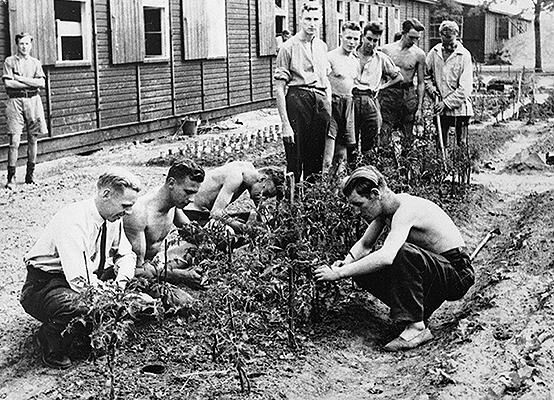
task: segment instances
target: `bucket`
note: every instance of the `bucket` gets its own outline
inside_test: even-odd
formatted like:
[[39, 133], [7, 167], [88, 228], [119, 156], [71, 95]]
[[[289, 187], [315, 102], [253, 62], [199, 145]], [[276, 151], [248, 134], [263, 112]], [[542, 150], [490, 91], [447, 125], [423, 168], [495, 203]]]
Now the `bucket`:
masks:
[[197, 128], [199, 124], [199, 120], [195, 119], [187, 119], [183, 121], [183, 134], [189, 136], [193, 136], [197, 134]]

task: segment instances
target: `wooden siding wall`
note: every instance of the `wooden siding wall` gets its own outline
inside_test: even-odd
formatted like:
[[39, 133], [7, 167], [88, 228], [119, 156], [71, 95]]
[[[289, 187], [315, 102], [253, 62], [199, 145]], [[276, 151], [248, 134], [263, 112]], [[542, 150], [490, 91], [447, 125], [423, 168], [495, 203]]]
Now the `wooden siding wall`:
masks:
[[[39, 160], [53, 157], [40, 157], [46, 153], [57, 153], [78, 152], [82, 149], [101, 147], [104, 140], [118, 140], [144, 134], [151, 129], [174, 131], [184, 115], [221, 116], [237, 110], [243, 110], [251, 104], [267, 105], [273, 98], [272, 75], [274, 56], [257, 57], [257, 18], [255, 13], [257, 0], [226, 0], [227, 28], [227, 57], [213, 60], [183, 60], [183, 45], [181, 0], [170, 0], [171, 48], [169, 61], [150, 63], [135, 63], [115, 65], [111, 62], [111, 37], [108, 0], [94, 0], [93, 16], [96, 27], [96, 39], [91, 66], [71, 67], [44, 67], [47, 77], [47, 88], [41, 95], [44, 103], [50, 129], [49, 136], [41, 139]], [[11, 45], [8, 31], [8, 9], [5, 4], [0, 7], [0, 62], [10, 54]], [[5, 163], [7, 155], [7, 135], [0, 135], [0, 163]], [[0, 112], [0, 132], [6, 131], [5, 114], [3, 108]], [[0, 89], [0, 103], [6, 99], [5, 91]], [[20, 150], [20, 157], [25, 157], [25, 145]]]

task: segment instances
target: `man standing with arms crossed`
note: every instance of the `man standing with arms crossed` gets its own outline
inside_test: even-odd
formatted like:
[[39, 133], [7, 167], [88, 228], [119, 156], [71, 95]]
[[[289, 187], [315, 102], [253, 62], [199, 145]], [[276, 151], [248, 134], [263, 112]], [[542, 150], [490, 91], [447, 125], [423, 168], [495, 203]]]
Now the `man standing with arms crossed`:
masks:
[[375, 49], [383, 32], [383, 26], [377, 21], [371, 21], [364, 27], [361, 47], [354, 53], [359, 63], [359, 74], [355, 81], [353, 90], [356, 133], [356, 140], [360, 147], [363, 154], [379, 145], [378, 140], [381, 118], [377, 97], [379, 91], [402, 82], [403, 78], [398, 67], [394, 63], [388, 55]]
[[[327, 76], [328, 65], [327, 52], [327, 45], [317, 37], [318, 28], [321, 22], [321, 7], [317, 1], [307, 1], [302, 8], [299, 24], [300, 29], [298, 33], [284, 43], [279, 51], [276, 62], [275, 81], [277, 107], [282, 123], [283, 137], [287, 162], [287, 170], [294, 173], [297, 182], [303, 173], [305, 179], [322, 171], [325, 142], [329, 128], [331, 108], [331, 91]], [[285, 97], [285, 88], [288, 89]]]
[[[425, 27], [415, 18], [410, 18], [402, 23], [402, 36], [400, 40], [382, 47], [382, 51], [389, 56], [399, 68], [404, 80], [381, 91], [379, 99], [383, 121], [382, 134], [385, 144], [393, 144], [399, 139], [392, 137], [393, 131], [400, 131], [402, 135], [402, 148], [409, 148], [413, 141], [413, 123], [421, 120], [424, 95], [425, 91], [425, 52], [416, 45]], [[414, 85], [414, 76], [417, 76], [417, 95]]]
[[[361, 29], [359, 25], [353, 22], [347, 22], [342, 26], [341, 39], [341, 46], [329, 52], [328, 56], [330, 65], [329, 78], [332, 91], [332, 115], [329, 134], [326, 139], [326, 143], [324, 160], [328, 162], [333, 158], [333, 168], [338, 175], [347, 159], [347, 148], [352, 149], [356, 144], [354, 120], [354, 110], [352, 92], [354, 85], [354, 80], [358, 75], [358, 69], [359, 63], [353, 52], [359, 44]], [[331, 167], [324, 164], [324, 172]]]
[[8, 155], [7, 182], [5, 187], [11, 189], [14, 182], [20, 142], [23, 129], [27, 127], [27, 165], [25, 183], [34, 183], [33, 177], [37, 154], [37, 142], [39, 133], [46, 133], [46, 127], [43, 108], [39, 94], [39, 90], [45, 87], [45, 76], [40, 61], [30, 56], [33, 39], [29, 33], [21, 33], [16, 35], [15, 40], [17, 47], [17, 54], [5, 59], [2, 77], [8, 97], [6, 104], [6, 114], [8, 134], [10, 139]]

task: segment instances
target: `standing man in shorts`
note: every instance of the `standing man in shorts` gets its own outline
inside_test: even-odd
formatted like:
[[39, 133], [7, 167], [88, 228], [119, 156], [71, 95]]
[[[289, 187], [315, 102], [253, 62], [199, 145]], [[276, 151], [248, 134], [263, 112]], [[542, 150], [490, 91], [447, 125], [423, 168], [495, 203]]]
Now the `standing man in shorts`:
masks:
[[308, 1], [303, 4], [299, 23], [300, 31], [284, 43], [279, 51], [276, 62], [276, 69], [274, 74], [277, 106], [282, 124], [283, 138], [287, 162], [287, 171], [294, 173], [295, 180], [299, 181], [302, 175], [307, 179], [321, 172], [324, 164], [323, 159], [326, 137], [328, 133], [331, 116], [331, 92], [327, 74], [328, 70], [327, 45], [316, 36], [321, 22], [321, 8], [318, 1]]
[[363, 29], [362, 43], [358, 50], [354, 53], [359, 63], [359, 73], [354, 83], [353, 93], [355, 114], [356, 140], [363, 154], [373, 149], [380, 144], [378, 139], [381, 122], [381, 116], [377, 99], [378, 92], [403, 81], [403, 78], [398, 67], [394, 63], [388, 55], [376, 49], [383, 32], [383, 26], [378, 21], [370, 21]]
[[[381, 131], [384, 142], [389, 144], [402, 142], [402, 148], [411, 147], [413, 140], [413, 124], [421, 119], [425, 87], [425, 82], [424, 78], [426, 61], [424, 51], [416, 45], [420, 39], [424, 26], [415, 18], [409, 18], [402, 23], [402, 35], [400, 40], [383, 46], [381, 50], [390, 57], [399, 68], [403, 77], [402, 81], [381, 91], [379, 96], [379, 100], [383, 122]], [[394, 137], [393, 132], [401, 132], [401, 138]], [[414, 77], [417, 77], [417, 86], [414, 86]]]
[[[352, 92], [354, 81], [358, 74], [358, 61], [353, 52], [359, 44], [361, 29], [359, 25], [353, 22], [347, 22], [342, 26], [341, 39], [341, 46], [329, 52], [328, 56], [330, 65], [329, 78], [332, 91], [332, 115], [329, 135], [327, 135], [324, 160], [328, 161], [333, 159], [333, 169], [336, 174], [340, 173], [347, 158], [347, 148], [354, 148], [356, 144], [354, 120], [354, 110]], [[324, 171], [329, 169], [330, 165], [324, 165]]]
[[39, 133], [47, 133], [43, 108], [39, 93], [40, 89], [45, 87], [45, 75], [39, 60], [30, 56], [33, 39], [29, 33], [18, 33], [15, 38], [18, 53], [5, 59], [2, 78], [5, 86], [8, 99], [6, 103], [6, 114], [8, 134], [10, 139], [8, 157], [8, 167], [6, 188], [11, 188], [14, 182], [20, 142], [23, 129], [27, 128], [27, 165], [25, 183], [34, 183], [33, 177], [37, 154], [37, 142]]

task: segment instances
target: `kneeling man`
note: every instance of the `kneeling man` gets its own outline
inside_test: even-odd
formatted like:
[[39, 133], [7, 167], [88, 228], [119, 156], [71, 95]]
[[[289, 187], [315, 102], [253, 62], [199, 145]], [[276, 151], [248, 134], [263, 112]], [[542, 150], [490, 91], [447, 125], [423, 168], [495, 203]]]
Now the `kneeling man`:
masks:
[[[124, 218], [124, 230], [137, 256], [136, 265], [136, 277], [160, 278], [166, 275], [162, 268], [156, 268], [152, 262], [162, 248], [165, 238], [175, 226], [180, 227], [190, 222], [181, 209], [189, 204], [193, 196], [197, 193], [205, 175], [204, 170], [191, 160], [185, 160], [172, 165], [167, 175], [164, 185], [140, 197], [133, 207], [133, 212]], [[166, 280], [172, 283], [184, 283], [196, 288], [200, 283], [201, 278], [194, 270], [185, 268], [189, 266], [180, 258], [184, 249], [176, 247], [169, 250], [167, 263], [168, 267]]]
[[49, 223], [34, 245], [24, 257], [28, 273], [21, 295], [20, 301], [26, 312], [43, 323], [37, 334], [43, 363], [52, 368], [66, 368], [72, 365], [68, 356], [69, 344], [62, 334], [72, 319], [86, 312], [76, 301], [82, 291], [89, 285], [97, 285], [100, 280], [105, 280], [107, 270], [113, 270], [116, 282], [123, 288], [134, 275], [135, 269], [136, 257], [123, 230], [121, 217], [131, 212], [140, 188], [139, 180], [127, 171], [114, 169], [100, 176], [97, 182], [97, 192], [95, 197], [66, 206], [57, 213]]
[[[355, 243], [344, 260], [337, 261], [331, 266], [322, 265], [315, 270], [315, 278], [320, 281], [333, 281], [351, 276], [357, 284], [374, 295], [390, 307], [391, 318], [396, 322], [405, 324], [405, 329], [398, 337], [385, 346], [386, 351], [397, 351], [416, 347], [432, 339], [432, 334], [425, 324], [428, 318], [445, 301], [459, 300], [474, 283], [474, 273], [468, 256], [463, 249], [465, 243], [458, 229], [448, 215], [437, 205], [429, 200], [403, 193], [398, 194], [389, 189], [382, 174], [375, 167], [359, 167], [346, 181], [343, 191], [349, 202], [369, 224], [362, 238]], [[382, 247], [372, 252], [372, 247], [386, 226], [390, 229]]]

